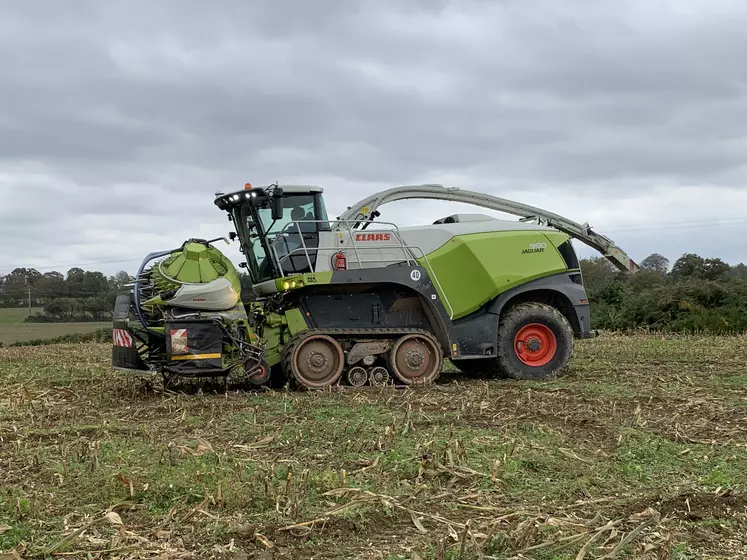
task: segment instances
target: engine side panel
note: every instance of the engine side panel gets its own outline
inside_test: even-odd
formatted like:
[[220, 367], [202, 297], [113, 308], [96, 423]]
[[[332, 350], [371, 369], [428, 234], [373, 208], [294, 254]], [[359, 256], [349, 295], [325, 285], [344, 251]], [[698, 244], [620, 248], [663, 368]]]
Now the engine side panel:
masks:
[[567, 240], [568, 236], [562, 233], [549, 231], [506, 231], [502, 232], [472, 234], [452, 237], [445, 245], [419, 261], [422, 267], [431, 267], [441, 299], [447, 297], [453, 312], [452, 318], [457, 319], [473, 313], [502, 293], [534, 279], [566, 271], [568, 267], [557, 247]]
[[308, 314], [311, 328], [376, 328], [380, 327], [395, 328], [429, 328], [428, 320], [424, 313], [420, 300], [415, 294], [397, 290], [395, 286], [386, 285], [382, 286], [374, 286], [364, 292], [341, 291], [337, 293], [323, 294], [311, 294], [302, 300], [301, 311]]

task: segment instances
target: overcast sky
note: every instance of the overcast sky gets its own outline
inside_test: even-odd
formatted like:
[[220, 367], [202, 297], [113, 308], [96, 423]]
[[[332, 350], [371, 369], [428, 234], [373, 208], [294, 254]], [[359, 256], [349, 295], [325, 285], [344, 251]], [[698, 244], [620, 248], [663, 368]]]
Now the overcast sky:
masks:
[[[123, 268], [132, 271], [147, 252], [178, 246], [185, 238], [227, 235], [230, 223], [213, 204], [214, 192], [276, 181], [322, 185], [331, 216], [371, 192], [396, 185], [433, 182], [473, 189], [533, 204], [594, 226], [639, 260], [656, 251], [674, 260], [686, 251], [736, 262], [747, 261], [743, 241], [747, 233], [747, 32], [747, 1], [689, 0], [524, 0], [220, 1], [80, 1], [72, 2], [2, 2], [0, 15], [0, 274], [20, 265], [65, 271], [74, 264], [111, 273]], [[428, 223], [449, 212], [444, 203], [400, 202], [383, 207], [384, 217], [408, 225]]]

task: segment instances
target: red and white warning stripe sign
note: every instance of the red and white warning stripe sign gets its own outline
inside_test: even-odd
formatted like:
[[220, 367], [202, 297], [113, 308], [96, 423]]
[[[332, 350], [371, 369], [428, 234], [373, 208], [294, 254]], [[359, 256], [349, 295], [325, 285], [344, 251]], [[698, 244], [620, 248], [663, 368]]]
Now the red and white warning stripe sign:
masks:
[[170, 331], [171, 339], [171, 354], [186, 354], [189, 352], [187, 334], [187, 329], [174, 329]]
[[113, 345], [120, 347], [133, 347], [133, 338], [129, 331], [122, 329], [113, 329]]

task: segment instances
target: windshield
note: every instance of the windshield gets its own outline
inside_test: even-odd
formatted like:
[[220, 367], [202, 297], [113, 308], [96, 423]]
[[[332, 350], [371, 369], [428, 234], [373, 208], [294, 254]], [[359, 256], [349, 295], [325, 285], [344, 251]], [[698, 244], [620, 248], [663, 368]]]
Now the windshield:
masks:
[[[293, 195], [283, 199], [283, 218], [273, 223], [271, 209], [269, 208], [261, 208], [258, 210], [259, 218], [262, 224], [263, 230], [268, 233], [268, 238], [273, 237], [287, 226], [291, 221], [311, 220], [315, 220], [314, 203], [314, 199], [313, 195]], [[304, 230], [310, 226], [313, 228], [313, 224], [304, 224]]]
[[[302, 233], [307, 234], [316, 231], [317, 224], [313, 222], [307, 223], [300, 223], [297, 228], [292, 223], [307, 220], [315, 220], [314, 195], [293, 195], [284, 198], [283, 218], [273, 222], [271, 208], [260, 208], [258, 212], [262, 227], [267, 233], [267, 243], [285, 270], [290, 264], [287, 257], [292, 253], [296, 255], [303, 251], [303, 244], [298, 234], [300, 229]], [[266, 280], [273, 277], [269, 263], [263, 260], [259, 267], [260, 273]], [[257, 243], [256, 250], [262, 250], [261, 246]], [[255, 254], [259, 262], [260, 256]]]
[[[312, 220], [316, 219], [314, 194], [305, 195], [295, 194], [284, 197], [283, 217], [273, 223], [271, 208], [267, 205], [256, 207], [249, 203], [238, 207], [234, 210], [239, 235], [242, 240], [249, 270], [254, 282], [260, 283], [276, 277], [265, 247], [275, 252], [279, 260], [302, 246], [300, 236], [291, 234], [299, 231], [289, 224], [295, 221]], [[317, 232], [317, 224], [313, 222], [299, 225], [304, 233]], [[259, 226], [266, 236], [264, 245], [260, 240], [256, 219], [260, 221]], [[278, 236], [281, 231], [288, 235]], [[327, 219], [325, 214], [321, 219]]]

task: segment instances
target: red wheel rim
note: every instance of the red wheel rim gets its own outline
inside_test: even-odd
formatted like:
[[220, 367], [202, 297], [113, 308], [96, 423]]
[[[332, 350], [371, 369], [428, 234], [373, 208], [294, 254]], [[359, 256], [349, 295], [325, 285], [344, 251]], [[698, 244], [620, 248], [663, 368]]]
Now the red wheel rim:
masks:
[[252, 372], [249, 376], [249, 380], [251, 383], [260, 385], [265, 383], [270, 377], [271, 372], [268, 366], [264, 363], [260, 363]]
[[551, 329], [545, 325], [539, 324], [530, 324], [525, 326], [517, 333], [514, 343], [514, 348], [517, 356], [524, 364], [535, 367], [540, 367], [549, 363], [555, 357], [557, 350], [557, 341], [555, 335]]

